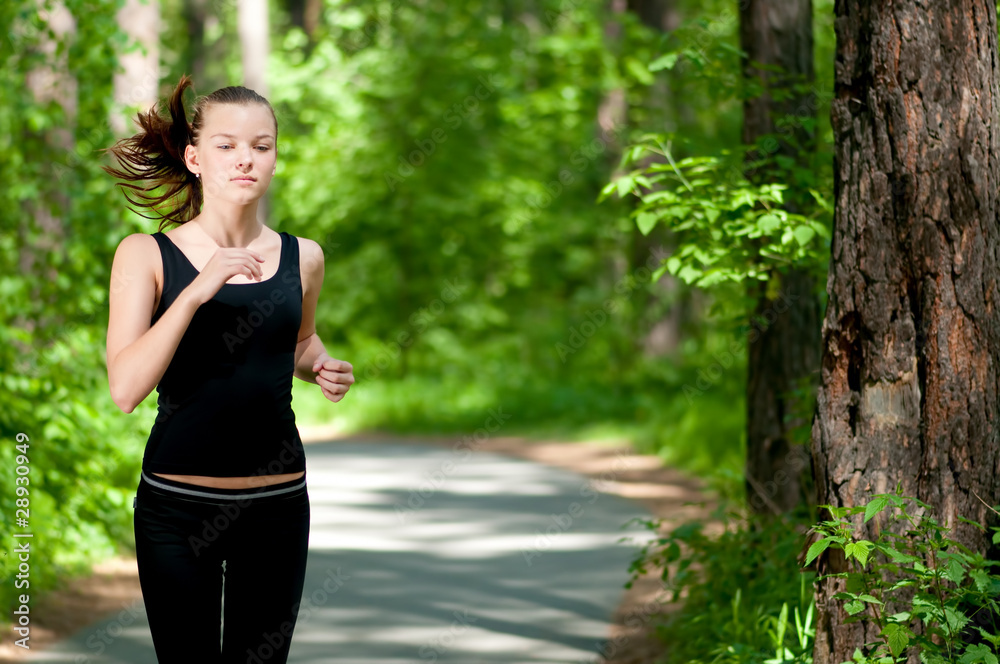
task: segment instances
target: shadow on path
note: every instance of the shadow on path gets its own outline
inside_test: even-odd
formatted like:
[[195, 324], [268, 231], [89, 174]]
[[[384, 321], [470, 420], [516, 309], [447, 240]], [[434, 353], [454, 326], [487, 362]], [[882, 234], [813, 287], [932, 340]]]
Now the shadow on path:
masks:
[[[306, 446], [311, 516], [310, 551], [303, 601], [295, 631], [289, 663], [322, 664], [444, 662], [470, 664], [582, 663], [595, 661], [607, 638], [611, 616], [622, 595], [629, 560], [649, 535], [635, 523], [623, 528], [628, 519], [649, 516], [637, 503], [597, 491], [599, 484], [570, 471], [480, 451], [455, 450], [429, 445], [337, 441]], [[70, 639], [23, 661], [115, 664], [156, 662], [141, 601], [113, 616], [91, 624]]]

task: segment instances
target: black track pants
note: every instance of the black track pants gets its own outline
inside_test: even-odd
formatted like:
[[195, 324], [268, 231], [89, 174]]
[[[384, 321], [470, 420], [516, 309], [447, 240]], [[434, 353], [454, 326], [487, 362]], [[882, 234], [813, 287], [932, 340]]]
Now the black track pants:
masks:
[[143, 472], [137, 488], [134, 523], [139, 578], [158, 664], [285, 664], [303, 592], [310, 523], [310, 503], [304, 477], [284, 483], [250, 489], [219, 489], [178, 482]]

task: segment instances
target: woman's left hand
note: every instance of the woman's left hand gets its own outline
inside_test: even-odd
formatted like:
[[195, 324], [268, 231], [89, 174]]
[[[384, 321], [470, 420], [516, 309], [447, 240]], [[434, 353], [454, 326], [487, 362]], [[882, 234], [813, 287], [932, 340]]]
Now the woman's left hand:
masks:
[[345, 361], [332, 358], [324, 352], [316, 360], [313, 365], [312, 370], [317, 373], [316, 382], [320, 387], [325, 397], [332, 402], [339, 402], [347, 392], [355, 381], [352, 365]]

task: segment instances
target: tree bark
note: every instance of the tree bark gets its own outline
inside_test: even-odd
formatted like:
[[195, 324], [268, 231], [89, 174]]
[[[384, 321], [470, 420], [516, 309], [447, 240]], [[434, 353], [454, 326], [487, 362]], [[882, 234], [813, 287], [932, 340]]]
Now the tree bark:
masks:
[[[992, 0], [958, 0], [946, 3], [884, 2], [879, 0], [837, 0], [836, 5], [836, 80], [831, 117], [836, 145], [834, 169], [836, 206], [828, 286], [829, 302], [822, 330], [822, 377], [812, 435], [819, 505], [854, 506], [866, 504], [873, 493], [892, 492], [899, 482], [905, 494], [929, 504], [938, 523], [955, 528], [951, 537], [996, 559], [989, 535], [957, 520], [958, 515], [994, 526], [996, 519], [979, 498], [992, 506], [1000, 501], [1000, 469], [998, 375], [1000, 364], [1000, 300], [997, 289], [1000, 237], [998, 222], [998, 89], [996, 5]], [[837, 664], [850, 659], [855, 647], [878, 639], [877, 630], [860, 623], [844, 624], [847, 615], [832, 596], [844, 588], [843, 578], [829, 578], [818, 583], [814, 664]], [[829, 549], [816, 562], [820, 575], [845, 571], [844, 557]], [[857, 519], [858, 532], [874, 540], [874, 520], [864, 525]]]
[[158, 0], [126, 0], [117, 16], [119, 27], [140, 46], [142, 50], [132, 50], [118, 54], [118, 60], [124, 70], [114, 75], [115, 107], [111, 115], [111, 126], [116, 136], [123, 136], [132, 128], [127, 120], [132, 114], [126, 112], [127, 108], [135, 106], [140, 110], [145, 111], [155, 104], [158, 96], [160, 75], [159, 60], [159, 42], [160, 20]]
[[[797, 443], [791, 430], [809, 422], [795, 415], [805, 409], [811, 417], [811, 404], [802, 392], [794, 392], [814, 379], [819, 369], [821, 312], [816, 280], [807, 269], [797, 267], [772, 274], [775, 284], [756, 282], [749, 286], [749, 297], [756, 302], [748, 338], [748, 374], [746, 394], [746, 490], [749, 507], [759, 513], [786, 513], [805, 503], [811, 494], [811, 469], [805, 438]], [[759, 82], [765, 93], [744, 101], [743, 143], [750, 145], [767, 135], [782, 135], [760, 144], [799, 162], [805, 161], [813, 147], [813, 136], [808, 122], [815, 114], [812, 14], [812, 0], [752, 0], [740, 3], [740, 46], [746, 53], [743, 75], [748, 82]], [[748, 164], [770, 162], [771, 154], [765, 148], [748, 153]], [[791, 197], [785, 207], [790, 211], [801, 211], [802, 202]], [[758, 182], [766, 176], [750, 166], [747, 178]], [[762, 70], [757, 64], [781, 67], [780, 72]], [[807, 86], [807, 90], [791, 89], [796, 84]]]
[[[269, 52], [269, 35], [268, 4], [267, 0], [238, 0], [238, 29], [240, 41], [244, 86], [266, 98], [269, 94], [266, 79], [266, 65]], [[258, 202], [258, 217], [266, 224], [268, 217], [270, 196], [266, 194]]]

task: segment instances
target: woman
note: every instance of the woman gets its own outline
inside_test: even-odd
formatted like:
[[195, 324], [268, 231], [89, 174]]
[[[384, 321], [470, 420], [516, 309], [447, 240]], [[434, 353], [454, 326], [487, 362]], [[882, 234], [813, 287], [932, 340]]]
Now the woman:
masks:
[[[139, 579], [159, 664], [286, 662], [304, 584], [310, 516], [303, 449], [291, 407], [291, 377], [316, 383], [328, 400], [339, 403], [354, 381], [351, 364], [330, 357], [315, 332], [314, 315], [323, 278], [324, 257], [317, 242], [274, 231], [257, 220], [257, 207], [276, 169], [277, 120], [268, 100], [243, 87], [226, 87], [196, 101], [189, 125], [181, 97], [192, 81], [184, 76], [168, 101], [169, 118], [155, 109], [138, 115], [139, 133], [108, 148], [121, 167], [104, 169], [117, 177], [130, 204], [156, 212], [169, 203], [157, 234], [131, 234], [119, 244], [112, 267], [107, 357], [110, 390], [115, 403], [128, 414], [157, 387], [158, 413], [145, 448], [135, 502], [134, 522]], [[164, 234], [161, 229], [171, 222], [179, 225]]]

